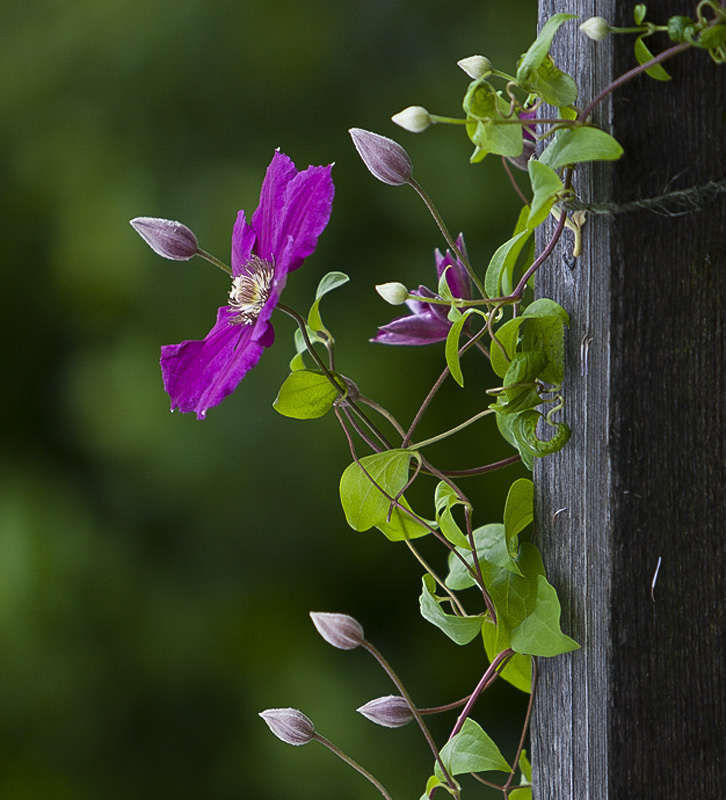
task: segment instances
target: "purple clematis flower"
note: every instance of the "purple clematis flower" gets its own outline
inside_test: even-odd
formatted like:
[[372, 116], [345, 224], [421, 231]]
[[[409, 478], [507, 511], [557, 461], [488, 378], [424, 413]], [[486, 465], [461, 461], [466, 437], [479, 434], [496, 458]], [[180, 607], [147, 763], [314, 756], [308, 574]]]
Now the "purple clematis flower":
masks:
[[[379, 333], [370, 341], [379, 343], [397, 345], [423, 345], [445, 340], [452, 324], [447, 317], [449, 305], [435, 304], [419, 300], [410, 299], [405, 302], [412, 314], [398, 318], [379, 328]], [[471, 299], [472, 293], [470, 277], [462, 262], [447, 250], [444, 256], [437, 248], [435, 252], [436, 271], [439, 280], [447, 267], [446, 280], [454, 298]], [[423, 285], [414, 293], [425, 298], [438, 298], [437, 294]], [[462, 254], [467, 257], [463, 237], [460, 233], [456, 243]]]
[[285, 285], [288, 273], [300, 267], [304, 259], [314, 251], [318, 237], [329, 221], [334, 191], [330, 167], [311, 166], [299, 173], [289, 157], [277, 150], [266, 172], [261, 191], [259, 205], [248, 224], [243, 211], [239, 211], [233, 230], [231, 263], [233, 279], [228, 304], [218, 309], [216, 323], [203, 340], [189, 340], [161, 348], [161, 366], [164, 386], [170, 397], [172, 409], [196, 413], [198, 419], [203, 419], [208, 409], [218, 404], [233, 391], [247, 372], [257, 364], [264, 349], [274, 342], [274, 332], [270, 318]]

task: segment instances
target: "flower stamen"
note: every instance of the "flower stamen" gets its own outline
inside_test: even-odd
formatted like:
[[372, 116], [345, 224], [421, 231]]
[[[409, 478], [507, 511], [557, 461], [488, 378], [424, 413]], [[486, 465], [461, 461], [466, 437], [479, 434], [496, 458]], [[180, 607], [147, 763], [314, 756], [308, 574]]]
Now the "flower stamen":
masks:
[[229, 305], [238, 313], [230, 320], [230, 324], [238, 324], [251, 325], [256, 321], [269, 296], [274, 276], [274, 269], [271, 264], [260, 258], [256, 255], [252, 255], [249, 261], [242, 269], [242, 273], [233, 279], [232, 285], [229, 295]]

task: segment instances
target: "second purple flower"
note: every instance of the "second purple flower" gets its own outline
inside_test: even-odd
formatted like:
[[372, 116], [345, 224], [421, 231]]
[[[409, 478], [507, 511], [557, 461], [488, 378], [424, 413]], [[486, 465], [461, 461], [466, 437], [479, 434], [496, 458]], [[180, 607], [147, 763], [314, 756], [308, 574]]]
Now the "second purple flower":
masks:
[[[395, 345], [423, 345], [446, 340], [451, 324], [447, 317], [449, 306], [445, 304], [427, 302], [426, 300], [410, 299], [405, 302], [411, 313], [393, 320], [380, 328], [378, 334], [370, 341], [379, 343]], [[434, 254], [438, 280], [446, 272], [446, 280], [452, 295], [456, 298], [467, 300], [472, 298], [471, 280], [463, 263], [448, 250], [443, 256], [437, 248]], [[424, 286], [419, 286], [415, 294], [423, 298], [440, 299], [437, 294]], [[460, 233], [456, 243], [462, 254], [467, 257], [463, 236]]]

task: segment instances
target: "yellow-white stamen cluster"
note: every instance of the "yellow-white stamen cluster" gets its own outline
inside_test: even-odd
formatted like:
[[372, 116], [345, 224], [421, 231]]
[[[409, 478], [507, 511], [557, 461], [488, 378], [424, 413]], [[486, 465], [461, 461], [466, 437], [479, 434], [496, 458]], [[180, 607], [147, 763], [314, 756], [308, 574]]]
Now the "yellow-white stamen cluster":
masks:
[[234, 324], [252, 325], [256, 320], [269, 296], [274, 276], [274, 267], [254, 254], [249, 261], [245, 266], [242, 273], [233, 279], [232, 285], [229, 295], [229, 305], [238, 312], [230, 321]]

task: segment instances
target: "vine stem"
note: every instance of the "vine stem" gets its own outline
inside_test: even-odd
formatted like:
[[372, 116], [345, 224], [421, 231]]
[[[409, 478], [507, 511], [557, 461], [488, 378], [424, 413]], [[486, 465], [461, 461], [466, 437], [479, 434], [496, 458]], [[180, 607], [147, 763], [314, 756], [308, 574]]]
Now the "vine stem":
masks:
[[312, 739], [322, 744], [363, 776], [376, 787], [382, 796], [388, 800], [392, 800], [391, 796], [378, 780], [374, 776], [338, 747], [321, 735], [316, 732], [312, 735]]
[[[407, 447], [416, 428], [420, 422], [426, 410], [434, 398], [450, 371], [447, 364], [419, 408], [402, 443], [403, 448]], [[459, 358], [482, 337], [487, 330], [485, 326], [458, 350], [458, 354]]]
[[408, 181], [409, 185], [415, 190], [426, 206], [443, 235], [448, 245], [456, 256], [464, 266], [472, 281], [476, 286], [482, 297], [486, 297], [486, 292], [483, 285], [465, 255], [460, 249], [452, 237], [444, 221], [428, 195], [418, 182], [411, 177]]
[[423, 526], [451, 552], [458, 558], [464, 567], [474, 580], [476, 585], [480, 585], [478, 577], [476, 573], [466, 560], [446, 538], [426, 521], [398, 500], [383, 489], [362, 464], [356, 452], [351, 436], [343, 422], [340, 409], [336, 407], [334, 411], [347, 440], [352, 458], [372, 485], [394, 506], [402, 512]]
[[620, 87], [628, 81], [652, 67], [688, 49], [692, 46], [689, 42], [682, 42], [667, 49], [662, 52], [648, 61], [633, 68], [616, 79], [607, 86], [597, 95], [590, 102], [578, 115], [578, 120], [582, 122], [586, 121], [593, 109], [609, 94]]
[[528, 730], [533, 706], [533, 702], [536, 688], [537, 670], [536, 658], [532, 656], [532, 673], [530, 695], [528, 706], [523, 727], [515, 757], [512, 771], [503, 788], [505, 798], [508, 798], [509, 792], [509, 788], [514, 778], [515, 772], [523, 749], [527, 731]]
[[497, 669], [510, 658], [514, 655], [514, 651], [509, 647], [496, 656], [482, 677], [469, 698], [456, 723], [449, 737], [449, 741], [460, 731], [472, 708], [479, 696], [497, 676]]
[[[295, 321], [301, 332], [307, 349], [319, 368], [341, 397], [346, 398], [347, 388], [341, 385], [336, 376], [324, 362], [315, 349], [307, 331], [307, 325], [305, 320], [300, 314], [290, 307], [278, 302], [276, 307]], [[346, 399], [347, 405], [354, 410], [359, 417], [382, 444], [387, 448], [391, 447], [390, 443], [377, 427], [357, 405], [352, 399]]]
[[460, 798], [459, 790], [442, 761], [439, 751], [427, 726], [421, 714], [415, 705], [402, 682], [383, 656], [372, 644], [365, 640], [361, 644], [377, 661], [392, 681], [402, 696], [406, 701], [423, 734], [426, 739], [452, 793], [455, 798]]

